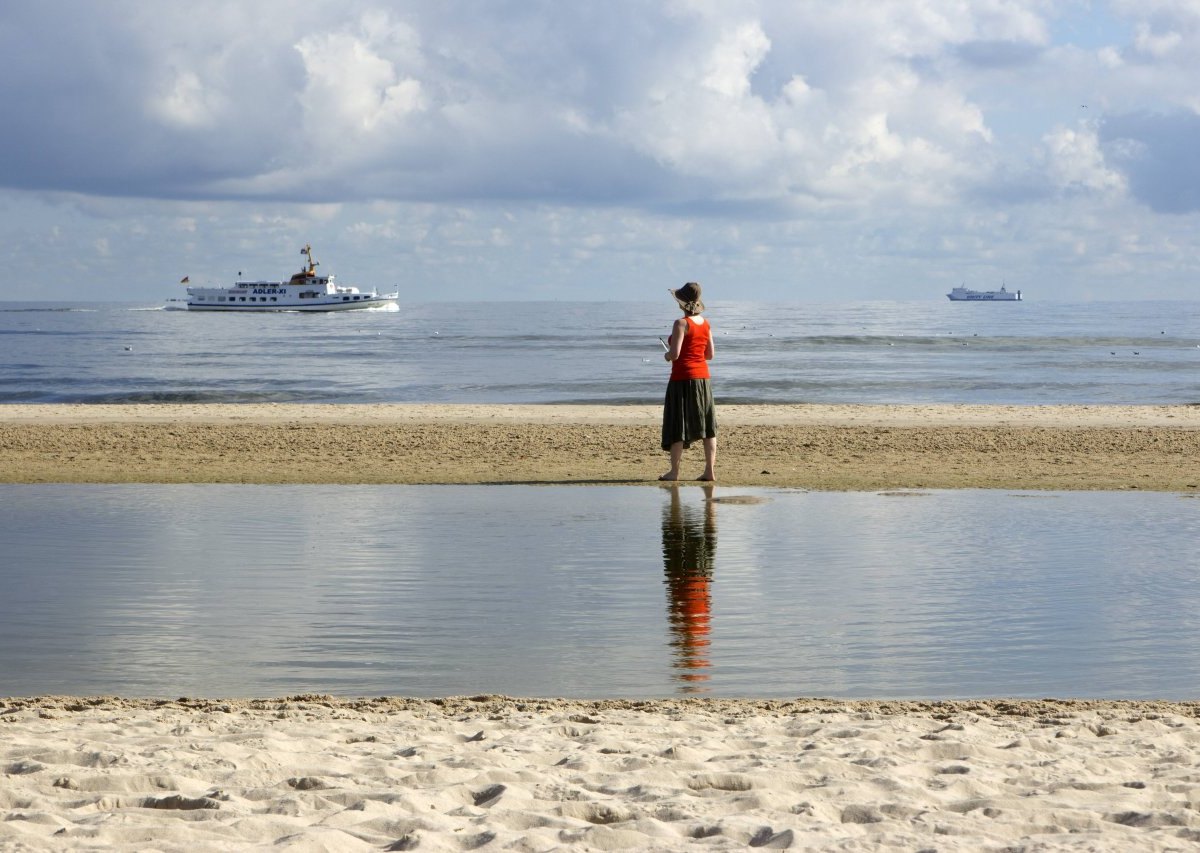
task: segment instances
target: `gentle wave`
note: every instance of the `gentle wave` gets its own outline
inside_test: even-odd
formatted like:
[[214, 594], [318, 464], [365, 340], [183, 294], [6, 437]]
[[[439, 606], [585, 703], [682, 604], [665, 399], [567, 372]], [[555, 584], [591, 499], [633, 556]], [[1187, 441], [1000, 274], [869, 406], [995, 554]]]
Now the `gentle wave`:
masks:
[[42, 306], [25, 307], [10, 305], [5, 305], [0, 302], [0, 314], [9, 313], [98, 313], [101, 309], [95, 308], [63, 306], [59, 307], [49, 306]]

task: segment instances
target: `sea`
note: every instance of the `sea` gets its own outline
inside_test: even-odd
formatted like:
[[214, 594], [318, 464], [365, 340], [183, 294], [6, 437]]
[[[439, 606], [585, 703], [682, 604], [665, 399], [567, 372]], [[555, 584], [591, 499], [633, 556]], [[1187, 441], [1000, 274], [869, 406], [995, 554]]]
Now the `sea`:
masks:
[[[979, 490], [831, 493], [724, 486], [336, 486], [0, 484], [0, 695], [95, 694], [139, 696], [442, 695], [492, 693], [590, 698], [692, 696], [875, 698], [1062, 697], [1200, 699], [1200, 665], [1191, 613], [1200, 613], [1200, 498], [1170, 493]], [[336, 314], [213, 315], [145, 305], [0, 302], [0, 403], [276, 402], [351, 403], [403, 402], [656, 404], [667, 374], [660, 342], [676, 316], [672, 305], [568, 302], [422, 303]], [[882, 302], [813, 304], [711, 303], [717, 349], [713, 382], [718, 403], [1200, 404], [1200, 302], [1017, 303]]]
[[[165, 310], [159, 305], [0, 302], [0, 403], [273, 402], [356, 403], [553, 403], [658, 404], [666, 381], [661, 342], [678, 314], [673, 303], [664, 304], [605, 302], [402, 303], [398, 309], [324, 313], [226, 314]], [[715, 332], [714, 390], [718, 403], [1192, 404], [1200, 400], [1200, 302], [954, 303], [943, 301], [790, 304], [713, 302], [707, 312]]]

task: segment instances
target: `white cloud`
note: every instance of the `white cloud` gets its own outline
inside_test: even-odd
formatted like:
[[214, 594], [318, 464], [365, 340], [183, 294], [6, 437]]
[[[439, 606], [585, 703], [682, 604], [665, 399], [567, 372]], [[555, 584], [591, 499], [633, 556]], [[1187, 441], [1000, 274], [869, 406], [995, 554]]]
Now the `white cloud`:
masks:
[[159, 115], [168, 123], [185, 129], [209, 127], [213, 126], [219, 118], [226, 98], [205, 88], [197, 74], [191, 71], [178, 71], [175, 76], [173, 83], [165, 94], [151, 100], [151, 110]]
[[1125, 181], [1119, 173], [1107, 167], [1095, 130], [1058, 127], [1047, 134], [1043, 140], [1046, 152], [1046, 172], [1057, 188], [1065, 190], [1093, 190], [1102, 194], [1123, 193], [1126, 189]]
[[760, 191], [764, 177], [774, 172], [780, 144], [768, 105], [751, 92], [750, 78], [769, 49], [769, 43], [757, 22], [738, 22], [706, 44], [697, 45], [697, 53], [686, 62], [663, 67], [659, 78], [650, 82], [641, 101], [619, 109], [613, 135], [643, 152], [670, 172], [719, 187], [718, 194], [728, 193], [734, 185], [750, 196]]
[[1138, 24], [1135, 30], [1134, 47], [1140, 52], [1156, 59], [1160, 59], [1167, 56], [1179, 47], [1183, 41], [1183, 37], [1180, 33], [1172, 31], [1161, 33], [1155, 33], [1147, 23], [1143, 22]]
[[307, 78], [304, 90], [298, 97], [304, 112], [304, 130], [309, 138], [315, 137], [328, 144], [352, 150], [357, 137], [374, 132], [386, 132], [407, 116], [424, 108], [421, 83], [414, 78], [401, 76], [390, 61], [378, 55], [370, 44], [348, 33], [333, 33], [305, 37], [296, 46], [304, 61]]
[[712, 50], [708, 59], [706, 72], [703, 78], [704, 85], [716, 93], [731, 99], [745, 98], [750, 92], [750, 78], [770, 49], [770, 42], [757, 21], [739, 24], [722, 35]]

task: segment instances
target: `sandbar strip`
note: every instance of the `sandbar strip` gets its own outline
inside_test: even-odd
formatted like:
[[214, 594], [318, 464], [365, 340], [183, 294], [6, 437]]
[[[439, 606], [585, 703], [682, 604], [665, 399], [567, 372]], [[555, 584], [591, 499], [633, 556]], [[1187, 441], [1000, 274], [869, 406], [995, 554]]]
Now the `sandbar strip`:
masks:
[[[653, 484], [666, 465], [658, 440], [659, 406], [374, 404], [367, 405], [242, 404], [32, 405], [0, 405], [0, 483], [132, 483]], [[991, 489], [1196, 491], [1200, 483], [1200, 406], [730, 405], [719, 407], [719, 485], [836, 490], [987, 488]], [[698, 474], [702, 466], [697, 447], [684, 460]]]

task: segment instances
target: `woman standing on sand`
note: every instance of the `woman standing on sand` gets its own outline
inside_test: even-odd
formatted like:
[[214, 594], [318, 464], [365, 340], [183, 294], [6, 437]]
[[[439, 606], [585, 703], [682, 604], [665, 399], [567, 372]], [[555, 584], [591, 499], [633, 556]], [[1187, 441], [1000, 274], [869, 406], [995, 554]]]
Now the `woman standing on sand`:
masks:
[[716, 441], [715, 407], [710, 382], [709, 362], [715, 354], [711, 325], [701, 314], [704, 310], [700, 284], [690, 281], [679, 289], [670, 291], [683, 311], [683, 316], [674, 322], [664, 359], [673, 364], [664, 402], [662, 434], [662, 449], [670, 453], [670, 470], [659, 478], [662, 482], [679, 480], [679, 469], [683, 452], [696, 440], [702, 440], [705, 460], [705, 470], [698, 480], [715, 481]]

